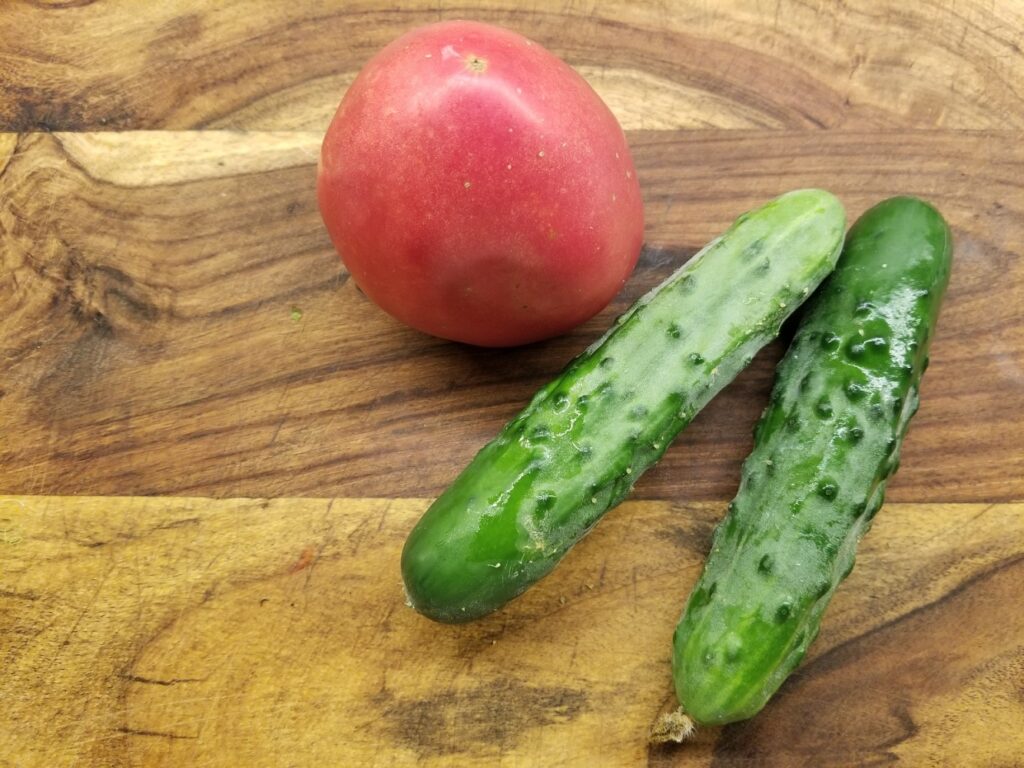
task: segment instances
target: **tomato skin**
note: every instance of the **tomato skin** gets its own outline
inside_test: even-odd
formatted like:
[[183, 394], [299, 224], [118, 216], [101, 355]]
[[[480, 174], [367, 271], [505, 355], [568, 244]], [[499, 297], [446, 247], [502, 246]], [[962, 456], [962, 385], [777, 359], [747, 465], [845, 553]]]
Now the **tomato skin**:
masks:
[[635, 266], [643, 238], [642, 200], [633, 162], [623, 133], [614, 116], [585, 81], [566, 64], [536, 44], [509, 30], [473, 22], [446, 22], [416, 29], [392, 42], [369, 61], [348, 90], [324, 138], [318, 174], [318, 200], [327, 229], [353, 279], [375, 303], [402, 322], [435, 336], [486, 346], [515, 346], [561, 334], [599, 312], [619, 291]]

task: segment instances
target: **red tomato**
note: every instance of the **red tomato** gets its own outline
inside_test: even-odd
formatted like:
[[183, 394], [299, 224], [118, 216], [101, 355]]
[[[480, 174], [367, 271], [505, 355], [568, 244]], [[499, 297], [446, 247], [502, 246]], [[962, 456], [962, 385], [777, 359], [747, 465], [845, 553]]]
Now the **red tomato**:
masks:
[[435, 336], [486, 346], [517, 345], [561, 334], [600, 311], [621, 288], [636, 264], [643, 237], [642, 201], [633, 162], [623, 133], [614, 116], [584, 79], [558, 58], [519, 34], [490, 25], [459, 21], [418, 28], [392, 42], [369, 61], [348, 90], [324, 138], [318, 174], [318, 199], [326, 227], [353, 279], [374, 302], [402, 322]]

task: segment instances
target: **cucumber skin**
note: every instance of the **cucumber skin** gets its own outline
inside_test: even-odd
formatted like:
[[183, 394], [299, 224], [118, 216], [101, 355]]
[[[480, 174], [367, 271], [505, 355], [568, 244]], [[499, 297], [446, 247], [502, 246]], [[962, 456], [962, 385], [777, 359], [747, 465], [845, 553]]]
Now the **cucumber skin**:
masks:
[[606, 334], [584, 351], [484, 448], [427, 511], [408, 537], [402, 556], [403, 577], [409, 604], [431, 619], [455, 624], [491, 613], [551, 571], [569, 549], [628, 494], [640, 474], [654, 463], [697, 412], [751, 360], [756, 351], [777, 335], [780, 324], [832, 270], [842, 245], [846, 214], [836, 197], [819, 190], [801, 190], [785, 195], [742, 217], [673, 275], [626, 311]]
[[883, 501], [887, 481], [898, 467], [900, 445], [918, 405], [918, 388], [951, 266], [951, 234], [937, 210], [912, 197], [887, 199], [866, 212], [851, 229], [836, 270], [808, 303], [792, 344], [779, 365], [770, 402], [755, 430], [755, 446], [743, 465], [740, 489], [713, 537], [711, 552], [674, 635], [673, 676], [682, 710], [699, 724], [716, 725], [749, 718], [758, 712], [796, 666], [817, 634], [822, 615], [837, 586], [853, 568], [856, 547]]

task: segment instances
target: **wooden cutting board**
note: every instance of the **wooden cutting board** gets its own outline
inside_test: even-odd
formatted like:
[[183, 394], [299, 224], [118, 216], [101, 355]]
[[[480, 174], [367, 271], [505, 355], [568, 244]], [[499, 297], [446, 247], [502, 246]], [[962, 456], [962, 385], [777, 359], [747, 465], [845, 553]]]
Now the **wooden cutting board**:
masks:
[[[673, 766], [1024, 765], [1024, 91], [1024, 14], [1016, 5], [977, 2], [695, 3], [405, 3], [400, 11], [385, 3], [39, 2], [9, 3], [0, 16], [0, 495], [0, 767], [69, 765], [669, 765]], [[664, 459], [546, 581], [496, 615], [462, 628], [434, 625], [404, 607], [397, 561], [404, 536], [428, 503], [502, 424], [618, 314], [748, 208], [799, 186], [826, 186], [842, 198], [851, 220], [880, 198], [906, 192], [935, 202], [955, 230], [955, 269], [901, 471], [806, 661], [762, 714], [750, 722], [705, 731], [681, 748], [648, 747], [647, 728], [671, 703], [670, 634], [737, 479], [782, 346], [772, 345], [698, 417]], [[334, 253], [317, 215], [313, 184], [321, 135], [348, 82], [371, 53], [408, 27], [462, 16], [513, 26], [563, 56], [591, 81], [626, 127], [646, 199], [646, 245], [632, 280], [608, 310], [565, 337], [518, 350], [479, 350], [431, 339], [399, 326], [361, 296]]]

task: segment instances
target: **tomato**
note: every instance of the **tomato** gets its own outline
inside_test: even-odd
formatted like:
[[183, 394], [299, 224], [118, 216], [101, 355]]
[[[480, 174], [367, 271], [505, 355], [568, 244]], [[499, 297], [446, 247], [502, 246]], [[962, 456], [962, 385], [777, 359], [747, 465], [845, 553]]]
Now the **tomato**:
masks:
[[517, 345], [561, 334], [600, 311], [619, 291], [635, 266], [643, 236], [642, 203], [634, 165], [622, 130], [614, 116], [581, 76], [558, 58], [517, 33], [490, 25], [460, 21], [434, 24], [411, 31], [388, 45], [369, 61], [347, 91], [325, 135], [318, 172], [318, 200], [327, 229], [354, 281], [375, 303], [402, 322], [434, 336], [485, 346]]

